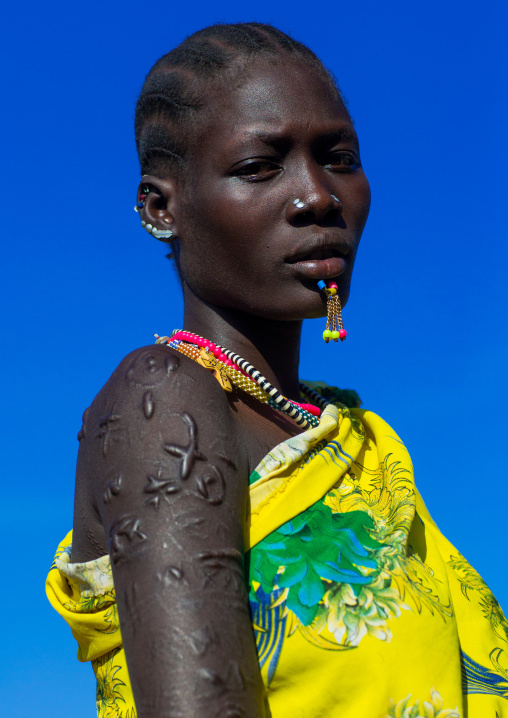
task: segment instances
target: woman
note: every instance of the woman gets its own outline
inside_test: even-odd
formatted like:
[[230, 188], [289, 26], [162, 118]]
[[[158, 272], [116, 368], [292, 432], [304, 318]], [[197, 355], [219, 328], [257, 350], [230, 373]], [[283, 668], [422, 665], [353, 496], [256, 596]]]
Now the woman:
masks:
[[136, 132], [142, 175], [136, 207], [145, 230], [171, 243], [185, 298], [184, 328], [150, 348], [137, 349], [123, 361], [84, 415], [78, 464], [73, 535], [63, 540], [48, 579], [48, 597], [70, 624], [79, 643], [78, 658], [92, 661], [98, 683], [98, 716], [158, 716], [468, 716], [505, 715], [508, 697], [507, 624], [496, 601], [481, 579], [437, 529], [415, 489], [410, 459], [400, 439], [379, 417], [355, 407], [355, 397], [323, 385], [300, 387], [298, 365], [302, 319], [328, 316], [324, 339], [344, 339], [340, 307], [347, 301], [354, 260], [369, 209], [369, 186], [361, 166], [357, 136], [336, 85], [312, 52], [274, 28], [254, 23], [210, 27], [193, 35], [151, 68], [137, 105]]

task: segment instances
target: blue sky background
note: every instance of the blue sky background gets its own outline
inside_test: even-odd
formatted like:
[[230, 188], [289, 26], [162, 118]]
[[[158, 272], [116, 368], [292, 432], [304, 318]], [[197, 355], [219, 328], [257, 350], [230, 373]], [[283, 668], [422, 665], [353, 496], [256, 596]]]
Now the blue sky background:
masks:
[[301, 375], [357, 389], [367, 407], [381, 414], [403, 438], [412, 454], [418, 486], [440, 528], [482, 574], [504, 607], [508, 608], [507, 509], [507, 333], [506, 108], [506, 3], [450, 1], [322, 2], [190, 3], [114, 1], [29, 3], [2, 9], [2, 66], [3, 242], [2, 383], [3, 533], [6, 538], [0, 684], [2, 713], [11, 718], [88, 718], [94, 714], [94, 681], [90, 666], [78, 664], [71, 632], [45, 600], [44, 581], [55, 547], [72, 525], [74, 471], [81, 414], [124, 355], [135, 347], [151, 343], [151, 332], [165, 334], [181, 324], [181, 297], [163, 246], [144, 233], [132, 208], [139, 176], [132, 129], [135, 98], [152, 63], [192, 32], [215, 21], [269, 21], [310, 46], [336, 74], [355, 119], [373, 195], [372, 210], [357, 261], [350, 302], [344, 313], [349, 340], [343, 345], [323, 346], [320, 320], [306, 325]]

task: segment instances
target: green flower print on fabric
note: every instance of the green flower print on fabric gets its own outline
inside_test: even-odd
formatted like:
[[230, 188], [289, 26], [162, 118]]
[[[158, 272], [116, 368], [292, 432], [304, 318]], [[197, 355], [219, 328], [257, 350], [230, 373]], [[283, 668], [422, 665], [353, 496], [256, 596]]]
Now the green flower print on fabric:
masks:
[[334, 636], [338, 644], [352, 647], [357, 646], [365, 635], [369, 634], [381, 640], [391, 641], [391, 632], [388, 626], [388, 619], [401, 616], [401, 608], [408, 608], [406, 604], [401, 602], [398, 590], [392, 587], [390, 578], [376, 573], [375, 579], [367, 586], [363, 586], [355, 592], [349, 584], [334, 585], [325, 596], [324, 603], [327, 610], [326, 618], [328, 629]]
[[443, 705], [443, 700], [437, 690], [431, 689], [430, 701], [425, 701], [418, 699], [414, 702], [411, 702], [411, 694], [396, 703], [392, 698], [389, 711], [384, 718], [460, 718], [460, 714], [458, 708], [452, 709], [446, 709]]
[[[364, 511], [354, 511], [347, 514], [335, 514], [323, 503], [318, 503], [282, 526], [257, 545], [251, 552], [250, 579], [259, 584], [263, 594], [269, 594], [275, 589], [286, 589], [285, 605], [294, 613], [304, 626], [310, 625], [316, 616], [319, 605], [329, 587], [329, 582], [345, 583], [351, 586], [353, 591], [372, 581], [371, 573], [378, 568], [377, 562], [371, 557], [368, 549], [376, 549], [383, 545], [371, 537], [370, 533], [375, 527], [373, 520]], [[251, 586], [251, 601], [260, 602]]]

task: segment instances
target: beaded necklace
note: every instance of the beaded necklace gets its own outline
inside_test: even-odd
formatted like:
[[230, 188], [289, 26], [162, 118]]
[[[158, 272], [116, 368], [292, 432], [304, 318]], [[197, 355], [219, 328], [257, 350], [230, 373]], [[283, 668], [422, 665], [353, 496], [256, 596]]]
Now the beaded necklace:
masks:
[[232, 392], [232, 383], [263, 403], [267, 404], [288, 416], [304, 429], [318, 425], [321, 412], [329, 403], [316, 392], [304, 384], [300, 382], [300, 391], [302, 395], [314, 401], [317, 405], [305, 403], [301, 404], [285, 397], [257, 370], [247, 361], [237, 354], [195, 334], [181, 330], [173, 330], [171, 337], [155, 335], [157, 343], [165, 344], [187, 356], [211, 371], [224, 390]]

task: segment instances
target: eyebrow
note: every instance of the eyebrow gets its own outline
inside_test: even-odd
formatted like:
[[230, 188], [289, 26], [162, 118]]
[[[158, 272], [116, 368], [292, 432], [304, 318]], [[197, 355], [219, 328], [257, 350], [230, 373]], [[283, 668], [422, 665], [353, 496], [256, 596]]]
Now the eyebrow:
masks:
[[[320, 144], [330, 144], [349, 143], [358, 148], [359, 142], [356, 133], [348, 128], [341, 128], [328, 131], [320, 135], [315, 140]], [[247, 143], [252, 140], [258, 140], [269, 146], [278, 146], [282, 143], [287, 142], [288, 138], [284, 133], [256, 131], [252, 131], [245, 134], [242, 138], [242, 144]]]
[[359, 143], [358, 138], [355, 132], [350, 130], [351, 129], [343, 128], [339, 130], [332, 130], [323, 134], [319, 138], [319, 142], [323, 141], [330, 144], [349, 143], [359, 147]]

